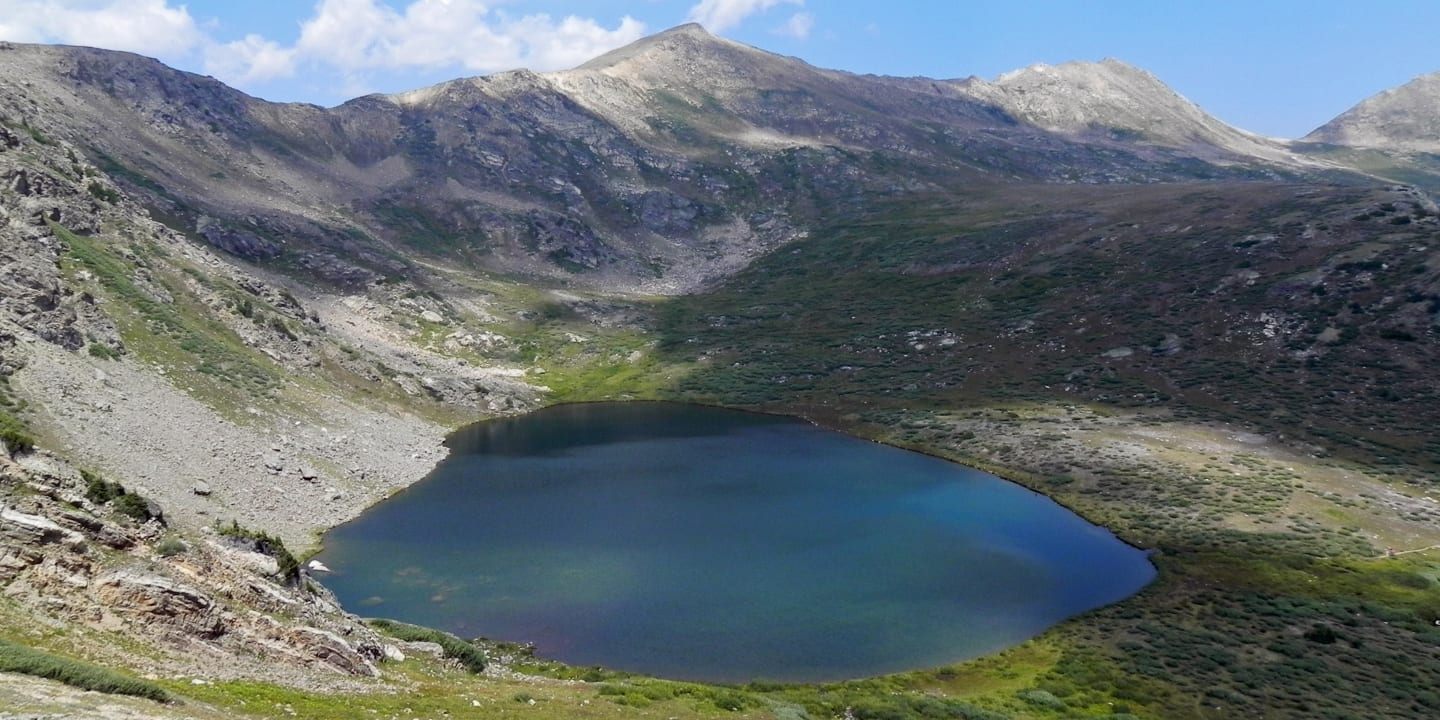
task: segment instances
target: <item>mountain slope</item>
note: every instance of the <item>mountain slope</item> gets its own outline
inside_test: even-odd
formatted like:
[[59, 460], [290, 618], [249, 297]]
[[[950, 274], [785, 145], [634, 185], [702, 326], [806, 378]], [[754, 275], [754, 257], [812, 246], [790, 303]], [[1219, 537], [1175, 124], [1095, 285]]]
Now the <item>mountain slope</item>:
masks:
[[1427, 153], [1440, 153], [1440, 72], [1421, 76], [1399, 87], [1386, 90], [1363, 101], [1307, 135], [1303, 141], [1346, 146]]
[[1145, 71], [1111, 58], [1098, 62], [1073, 62], [1055, 66], [1036, 65], [1004, 74], [991, 83], [975, 77], [955, 84], [965, 92], [1001, 107], [1026, 122], [1057, 133], [1086, 138], [1124, 140], [1187, 149], [1198, 156], [1221, 160], [1226, 156], [1260, 158], [1281, 163], [1303, 163], [1302, 159], [1277, 142], [1236, 129], [1214, 118]]
[[[571, 71], [542, 75], [521, 71], [454, 81], [407, 93], [359, 98], [335, 108], [269, 103], [138, 56], [90, 49], [12, 45], [0, 51], [0, 112], [20, 123], [34, 117], [48, 133], [72, 141], [170, 225], [247, 259], [304, 271], [329, 284], [356, 287], [380, 278], [424, 275], [417, 257], [449, 267], [517, 274], [592, 287], [671, 293], [700, 286], [803, 234], [819, 219], [859, 210], [874, 198], [1013, 180], [1076, 182], [1243, 177], [1312, 172], [1301, 162], [1210, 124], [1176, 142], [1104, 137], [1016, 119], [1004, 93], [972, 91], [941, 82], [860, 76], [826, 70], [715, 37], [697, 26], [682, 26], [604, 56]], [[1098, 124], [1117, 112], [1112, 103], [1083, 110]], [[1165, 94], [1154, 88], [1132, 102]]]

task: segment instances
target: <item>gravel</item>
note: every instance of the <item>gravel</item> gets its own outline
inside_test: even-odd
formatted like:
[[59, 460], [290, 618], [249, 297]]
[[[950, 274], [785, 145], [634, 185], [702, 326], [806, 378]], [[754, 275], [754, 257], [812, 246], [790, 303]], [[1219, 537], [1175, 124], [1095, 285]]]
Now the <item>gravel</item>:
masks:
[[[27, 365], [11, 379], [23, 396], [45, 399], [36, 405], [38, 421], [74, 460], [161, 503], [171, 524], [193, 527], [237, 520], [243, 525], [276, 534], [297, 551], [315, 545], [318, 533], [352, 518], [383, 497], [424, 477], [449, 452], [441, 443], [449, 429], [421, 418], [378, 411], [317, 393], [306, 401], [307, 420], [284, 417], [271, 409], [251, 408], [246, 423], [233, 422], [170, 383], [164, 376], [131, 360], [107, 361], [71, 353], [43, 342], [26, 342]], [[209, 494], [194, 492], [203, 483]]]

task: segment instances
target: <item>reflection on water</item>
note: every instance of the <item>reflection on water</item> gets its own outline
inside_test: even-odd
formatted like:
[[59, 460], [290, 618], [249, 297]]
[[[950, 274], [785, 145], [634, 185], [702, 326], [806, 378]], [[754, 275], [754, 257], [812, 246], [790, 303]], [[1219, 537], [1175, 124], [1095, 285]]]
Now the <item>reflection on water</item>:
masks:
[[454, 452], [430, 477], [326, 536], [323, 562], [335, 571], [326, 582], [352, 610], [451, 630], [457, 634], [536, 643], [540, 654], [578, 665], [600, 665], [672, 678], [719, 681], [840, 679], [945, 664], [1010, 646], [1075, 613], [1128, 597], [1154, 577], [1144, 554], [1043, 497], [998, 478], [936, 459], [828, 432], [797, 421], [705, 407], [659, 403], [610, 403], [563, 406], [463, 429], [449, 439]]

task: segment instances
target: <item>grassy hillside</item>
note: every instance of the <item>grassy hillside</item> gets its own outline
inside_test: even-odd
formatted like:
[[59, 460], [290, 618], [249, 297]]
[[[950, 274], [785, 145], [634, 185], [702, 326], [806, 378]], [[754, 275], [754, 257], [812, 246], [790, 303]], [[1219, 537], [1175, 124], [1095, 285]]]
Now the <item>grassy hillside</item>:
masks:
[[1038, 716], [1103, 715], [1105, 707], [1149, 717], [1412, 717], [1433, 711], [1440, 565], [1433, 550], [1387, 558], [1386, 548], [1420, 549], [1438, 541], [1433, 470], [1440, 461], [1433, 373], [1437, 321], [1437, 225], [1418, 197], [1392, 188], [1257, 186], [1003, 189], [961, 201], [939, 197], [836, 226], [766, 258], [713, 292], [680, 300], [663, 310], [661, 353], [696, 367], [673, 391], [677, 397], [802, 413], [853, 432], [986, 467], [1055, 497], [1142, 547], [1156, 549], [1162, 578], [1140, 597], [1082, 618], [1046, 636], [1057, 653], [1041, 662], [1018, 708]]
[[1438, 405], [1431, 366], [1440, 311], [1440, 254], [1432, 247], [1440, 226], [1414, 195], [1387, 189], [1260, 184], [1232, 186], [1158, 186], [1114, 188], [1007, 188], [962, 201], [939, 198], [890, 208], [868, 219], [834, 226], [764, 259], [713, 293], [678, 300], [665, 314], [661, 347], [677, 359], [706, 364], [679, 387], [686, 395], [752, 405], [937, 407], [958, 402], [1037, 399], [1163, 409], [1188, 417], [1237, 420], [1290, 438], [1315, 454], [1361, 459], [1422, 473], [1440, 464], [1440, 442], [1431, 431]]

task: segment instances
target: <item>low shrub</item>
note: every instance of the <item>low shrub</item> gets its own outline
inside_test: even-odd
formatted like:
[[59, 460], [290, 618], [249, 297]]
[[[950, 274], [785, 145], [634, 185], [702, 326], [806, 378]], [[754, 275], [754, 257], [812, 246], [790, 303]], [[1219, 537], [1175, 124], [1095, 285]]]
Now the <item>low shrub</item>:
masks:
[[0, 671], [24, 674], [58, 681], [74, 687], [103, 693], [136, 696], [162, 702], [170, 700], [168, 694], [159, 686], [149, 682], [125, 676], [101, 667], [53, 655], [27, 647], [0, 640]]
[[114, 204], [118, 202], [120, 198], [119, 194], [115, 189], [107, 187], [96, 181], [92, 181], [87, 188], [88, 192], [94, 197], [110, 204]]
[[387, 619], [372, 619], [367, 621], [370, 626], [386, 634], [401, 640], [413, 642], [432, 642], [441, 646], [445, 656], [456, 660], [470, 672], [478, 674], [483, 672], [486, 666], [486, 662], [483, 652], [473, 644], [449, 633], [429, 628], [409, 624]]
[[1066, 704], [1054, 694], [1046, 690], [1033, 688], [1017, 692], [1016, 697], [1030, 705], [1051, 710], [1062, 711], [1066, 709]]
[[116, 511], [139, 522], [148, 521], [152, 516], [148, 502], [142, 497], [133, 493], [124, 493], [113, 500], [112, 504]]
[[300, 564], [297, 558], [290, 552], [281, 539], [264, 532], [241, 527], [237, 521], [232, 520], [230, 526], [222, 526], [218, 528], [220, 535], [247, 544], [255, 551], [276, 559], [278, 568], [277, 575], [284, 582], [293, 586], [298, 585], [300, 573]]
[[85, 497], [97, 505], [111, 504], [116, 511], [139, 522], [145, 522], [154, 517], [150, 504], [143, 496], [128, 491], [121, 483], [108, 481], [96, 474], [86, 470], [81, 470], [82, 479], [86, 481]]
[[7, 412], [0, 411], [0, 439], [12, 455], [27, 453], [34, 449], [35, 441], [22, 421]]
[[175, 556], [185, 552], [190, 548], [182, 541], [176, 538], [170, 537], [162, 540], [154, 546], [154, 551], [158, 556], [167, 558]]
[[107, 345], [97, 342], [91, 342], [87, 347], [87, 352], [90, 356], [102, 359], [111, 360], [118, 360], [120, 357], [120, 352]]

